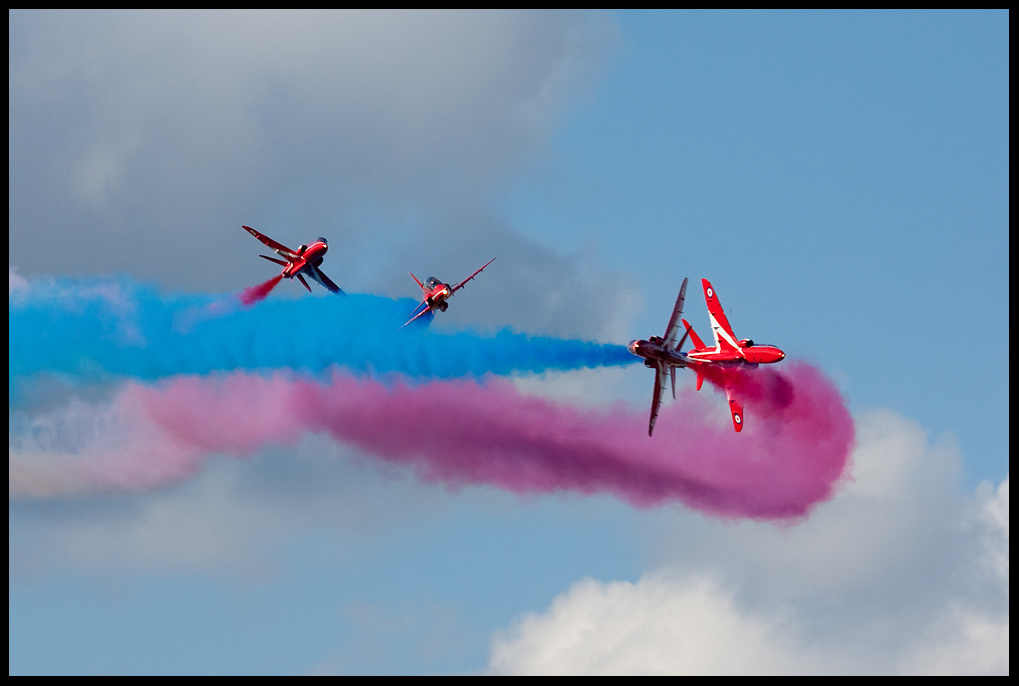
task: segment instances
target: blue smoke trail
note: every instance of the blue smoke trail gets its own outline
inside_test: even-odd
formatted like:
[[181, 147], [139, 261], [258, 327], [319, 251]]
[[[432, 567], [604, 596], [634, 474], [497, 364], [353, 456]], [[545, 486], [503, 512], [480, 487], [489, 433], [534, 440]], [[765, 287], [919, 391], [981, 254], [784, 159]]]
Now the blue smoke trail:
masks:
[[622, 346], [524, 335], [505, 330], [490, 337], [468, 332], [441, 334], [427, 332], [429, 316], [398, 332], [416, 302], [355, 294], [345, 297], [306, 297], [293, 301], [267, 301], [243, 310], [233, 296], [160, 295], [154, 287], [125, 278], [100, 280], [37, 280], [26, 288], [12, 289], [9, 298], [9, 397], [13, 403], [19, 381], [46, 371], [72, 383], [88, 383], [122, 377], [153, 379], [176, 374], [202, 374], [216, 371], [288, 368], [317, 374], [336, 364], [358, 373], [398, 372], [413, 377], [441, 378], [570, 369], [632, 363], [634, 359]]

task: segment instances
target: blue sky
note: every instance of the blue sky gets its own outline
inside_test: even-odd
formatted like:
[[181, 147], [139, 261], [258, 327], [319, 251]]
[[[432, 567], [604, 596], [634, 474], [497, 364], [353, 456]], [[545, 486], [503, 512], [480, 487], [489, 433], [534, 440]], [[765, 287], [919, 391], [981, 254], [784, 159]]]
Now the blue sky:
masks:
[[[662, 332], [682, 278], [711, 278], [737, 332], [819, 365], [838, 382], [858, 423], [855, 481], [808, 521], [791, 528], [710, 520], [677, 506], [638, 511], [609, 497], [519, 497], [482, 487], [450, 490], [312, 435], [292, 449], [269, 448], [246, 462], [216, 457], [198, 476], [156, 491], [32, 499], [12, 495], [9, 508], [9, 669], [10, 673], [656, 672], [1008, 672], [1008, 191], [1008, 12], [904, 13], [341, 13], [337, 14], [9, 13], [9, 263], [23, 277], [130, 275], [168, 292], [228, 293], [270, 277], [242, 223], [294, 245], [322, 234], [331, 240], [326, 272], [346, 291], [413, 297], [409, 271], [458, 281], [493, 256], [500, 258], [434, 324], [443, 331], [500, 329], [618, 343]], [[651, 373], [635, 366], [519, 378], [520, 388], [579, 403], [649, 402]], [[687, 300], [692, 324], [707, 329], [697, 297]], [[57, 388], [51, 406], [71, 402], [74, 390]], [[273, 298], [302, 297], [285, 282]], [[610, 628], [635, 626], [627, 641]]]

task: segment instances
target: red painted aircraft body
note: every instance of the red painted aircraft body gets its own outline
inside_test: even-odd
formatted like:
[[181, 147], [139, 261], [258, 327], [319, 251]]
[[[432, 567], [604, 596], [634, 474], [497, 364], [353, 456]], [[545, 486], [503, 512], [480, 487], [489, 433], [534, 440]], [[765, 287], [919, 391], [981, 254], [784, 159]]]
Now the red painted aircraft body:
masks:
[[423, 292], [423, 300], [413, 312], [411, 318], [403, 325], [404, 327], [420, 317], [436, 310], [444, 312], [448, 309], [448, 299], [473, 279], [496, 259], [493, 258], [467, 278], [453, 286], [442, 282], [435, 277], [430, 277], [423, 283], [410, 272], [411, 276]]
[[300, 246], [297, 250], [292, 250], [248, 226], [242, 226], [245, 230], [284, 259], [278, 259], [264, 255], [259, 256], [284, 268], [279, 278], [297, 278], [310, 293], [311, 289], [304, 277], [308, 276], [333, 293], [342, 294], [342, 290], [321, 271], [320, 266], [328, 249], [327, 239], [320, 237], [310, 244]]
[[[773, 345], [756, 345], [751, 339], [737, 339], [712, 286], [707, 279], [701, 279], [715, 341], [715, 347], [706, 346], [687, 321], [681, 317], [687, 283], [685, 278], [664, 338], [653, 337], [649, 340], [633, 340], [628, 346], [630, 352], [644, 359], [646, 366], [657, 370], [648, 435], [652, 434], [665, 389], [671, 376], [672, 392], [675, 399], [675, 368], [689, 368], [697, 373], [697, 390], [701, 389], [705, 375], [734, 368], [754, 368], [759, 364], [768, 364], [781, 361], [786, 353]], [[724, 383], [735, 431], [740, 432], [744, 424], [743, 406], [731, 384]], [[680, 351], [688, 335], [695, 347], [685, 353]], [[686, 330], [682, 338], [676, 343], [680, 322]]]

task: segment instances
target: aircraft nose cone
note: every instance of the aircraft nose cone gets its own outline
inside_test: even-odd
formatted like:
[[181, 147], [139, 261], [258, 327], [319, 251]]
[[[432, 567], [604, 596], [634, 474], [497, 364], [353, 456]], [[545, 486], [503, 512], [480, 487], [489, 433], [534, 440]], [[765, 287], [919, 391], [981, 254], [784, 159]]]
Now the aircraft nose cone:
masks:
[[637, 353], [638, 340], [632, 340], [627, 346], [628, 351], [632, 354], [636, 355]]

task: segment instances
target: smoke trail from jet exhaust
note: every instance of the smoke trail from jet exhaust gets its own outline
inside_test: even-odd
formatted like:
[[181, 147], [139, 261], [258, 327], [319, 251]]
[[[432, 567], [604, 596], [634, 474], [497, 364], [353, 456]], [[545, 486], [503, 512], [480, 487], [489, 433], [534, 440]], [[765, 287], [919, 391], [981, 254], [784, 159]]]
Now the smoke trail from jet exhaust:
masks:
[[632, 363], [635, 359], [621, 346], [523, 335], [506, 330], [488, 336], [465, 332], [450, 334], [427, 332], [429, 317], [422, 317], [414, 325], [398, 330], [418, 303], [367, 295], [305, 297], [288, 301], [264, 301], [245, 309], [237, 295], [219, 297], [160, 294], [153, 286], [122, 279], [25, 281], [12, 272], [9, 299], [9, 401], [17, 405], [22, 387], [44, 372], [70, 383], [87, 384], [126, 378], [149, 380], [177, 374], [203, 374], [216, 371], [290, 369], [319, 375], [335, 364], [356, 373], [401, 373], [411, 377], [449, 378], [454, 376], [535, 372]]
[[279, 284], [283, 277], [281, 274], [276, 276], [258, 285], [244, 289], [239, 296], [241, 303], [246, 306], [250, 306], [266, 298], [273, 289]]
[[[483, 381], [450, 380], [411, 384], [398, 380], [387, 384], [336, 372], [328, 383], [280, 374], [270, 377], [239, 373], [206, 377], [180, 377], [149, 386], [129, 382], [107, 411], [95, 411], [91, 419], [81, 406], [60, 419], [34, 420], [31, 426], [12, 427], [12, 434], [26, 438], [11, 443], [10, 495], [48, 496], [100, 489], [147, 489], [190, 476], [210, 454], [249, 456], [267, 444], [293, 444], [307, 432], [321, 432], [387, 462], [407, 464], [421, 479], [459, 486], [482, 483], [519, 493], [609, 493], [643, 508], [677, 501], [717, 517], [794, 521], [834, 494], [854, 444], [854, 424], [834, 383], [807, 364], [791, 363], [780, 372], [764, 369], [746, 373], [740, 382], [748, 397], [746, 430], [736, 435], [726, 412], [690, 389], [662, 409], [653, 439], [647, 436], [647, 413], [620, 405], [595, 411], [522, 394], [508, 381], [490, 376]], [[102, 425], [106, 432], [87, 428]]]

